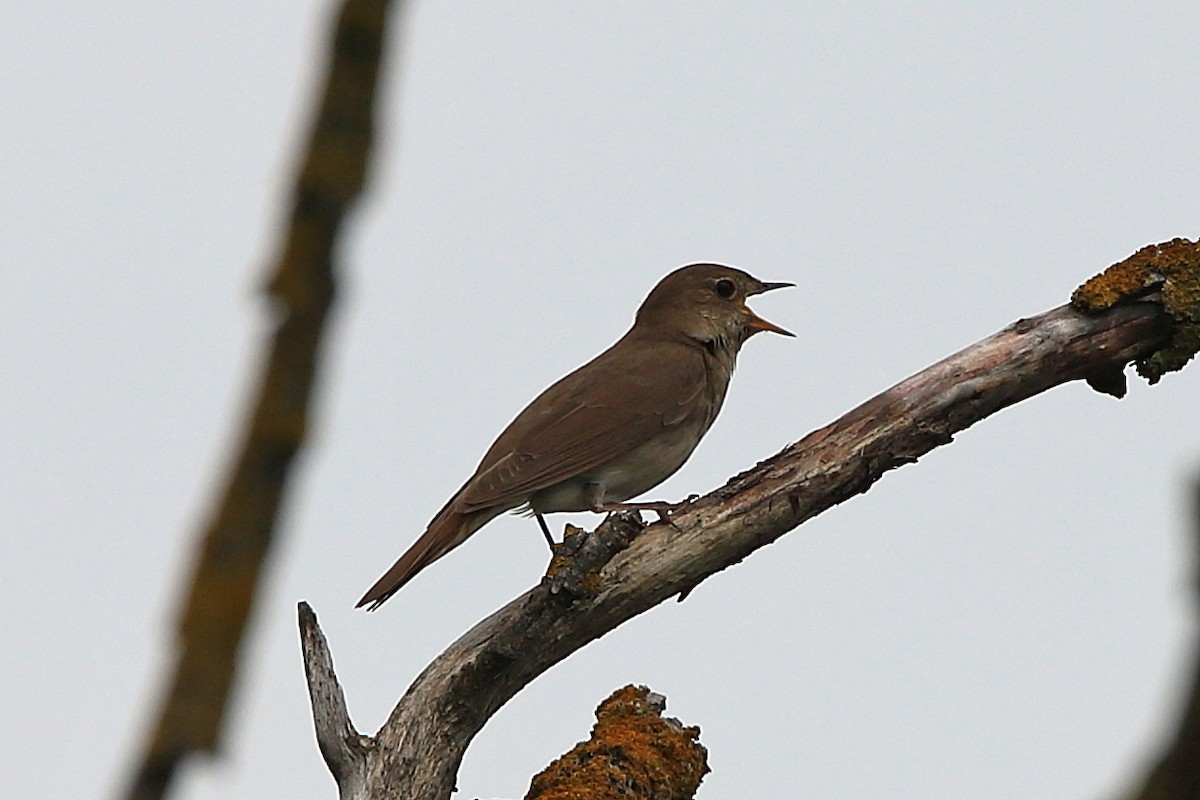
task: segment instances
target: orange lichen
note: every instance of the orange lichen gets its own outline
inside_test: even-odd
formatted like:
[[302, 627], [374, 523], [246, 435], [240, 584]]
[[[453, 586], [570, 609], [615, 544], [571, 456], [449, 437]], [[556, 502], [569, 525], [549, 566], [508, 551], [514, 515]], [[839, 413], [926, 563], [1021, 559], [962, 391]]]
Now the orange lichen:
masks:
[[630, 685], [620, 689], [600, 704], [596, 712], [597, 722], [588, 741], [580, 743], [533, 778], [526, 800], [688, 800], [693, 797], [703, 777], [708, 771], [706, 749], [698, 742], [699, 728], [682, 726], [674, 720], [662, 718], [663, 700], [645, 688]]
[[1138, 372], [1154, 384], [1164, 373], [1180, 369], [1200, 350], [1200, 243], [1178, 238], [1165, 243], [1144, 247], [1127, 259], [1111, 266], [1076, 289], [1071, 298], [1072, 305], [1083, 312], [1098, 313], [1126, 300], [1135, 300], [1157, 293], [1161, 303], [1173, 320], [1172, 339], [1166, 346], [1137, 364]]

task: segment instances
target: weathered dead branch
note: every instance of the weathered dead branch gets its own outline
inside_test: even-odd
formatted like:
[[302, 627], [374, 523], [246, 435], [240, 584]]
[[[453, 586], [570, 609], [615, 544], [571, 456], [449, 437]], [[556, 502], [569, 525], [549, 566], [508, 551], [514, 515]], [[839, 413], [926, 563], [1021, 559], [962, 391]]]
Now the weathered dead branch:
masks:
[[[383, 727], [359, 755], [366, 780], [363, 792], [341, 797], [437, 800], [451, 796], [462, 755], [473, 736], [506, 701], [545, 670], [621, 623], [738, 562], [815, 515], [867, 489], [887, 471], [913, 461], [991, 413], [1064, 383], [1084, 378], [1102, 391], [1120, 396], [1125, 389], [1120, 370], [1131, 361], [1147, 358], [1171, 338], [1171, 320], [1156, 301], [1123, 304], [1093, 317], [1066, 306], [1020, 321], [907, 379], [675, 513], [670, 522], [647, 526], [622, 550], [619, 544], [640, 526], [628, 516], [612, 515], [591, 536], [616, 547], [577, 546], [565, 584], [560, 571], [479, 623], [429, 665], [404, 695]], [[337, 715], [320, 713], [318, 724]]]

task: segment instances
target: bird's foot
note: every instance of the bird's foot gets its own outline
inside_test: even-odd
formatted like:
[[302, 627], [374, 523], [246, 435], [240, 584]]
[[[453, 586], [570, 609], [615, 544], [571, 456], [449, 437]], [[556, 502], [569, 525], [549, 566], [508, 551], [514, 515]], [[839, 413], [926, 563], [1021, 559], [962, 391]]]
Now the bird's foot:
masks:
[[670, 515], [699, 498], [699, 494], [691, 494], [683, 500], [678, 502], [661, 501], [624, 503], [596, 503], [592, 509], [595, 513], [607, 513], [625, 511], [654, 511], [658, 516], [660, 522], [671, 523]]

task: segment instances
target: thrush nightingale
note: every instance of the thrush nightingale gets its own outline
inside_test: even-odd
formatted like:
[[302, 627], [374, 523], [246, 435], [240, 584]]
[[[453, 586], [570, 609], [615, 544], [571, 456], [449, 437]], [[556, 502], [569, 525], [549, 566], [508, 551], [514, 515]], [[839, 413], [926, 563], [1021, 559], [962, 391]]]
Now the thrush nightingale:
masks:
[[554, 545], [542, 515], [550, 512], [609, 511], [636, 508], [671, 508], [665, 503], [624, 503], [661, 483], [683, 466], [721, 409], [740, 346], [760, 330], [794, 335], [752, 313], [745, 298], [793, 283], [765, 283], [734, 267], [695, 263], [668, 274], [653, 289], [638, 310], [632, 328], [610, 348], [542, 392], [501, 433], [469, 479], [435, 516], [426, 530], [357, 603], [375, 609], [423, 569], [466, 540], [474, 532], [505, 511], [519, 509], [535, 515], [547, 539]]

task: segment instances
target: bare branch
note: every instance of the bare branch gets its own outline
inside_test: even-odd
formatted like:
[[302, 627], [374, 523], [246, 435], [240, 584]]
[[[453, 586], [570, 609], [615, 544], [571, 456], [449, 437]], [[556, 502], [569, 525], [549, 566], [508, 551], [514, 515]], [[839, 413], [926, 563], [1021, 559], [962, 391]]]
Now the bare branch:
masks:
[[[433, 661], [410, 687], [375, 738], [376, 747], [367, 753], [367, 797], [439, 800], [449, 797], [464, 750], [489, 717], [519, 690], [558, 661], [627, 620], [740, 560], [817, 514], [869, 488], [888, 470], [907, 464], [988, 415], [1060, 384], [1086, 377], [1107, 393], [1121, 394], [1124, 382], [1113, 379], [1128, 362], [1148, 356], [1170, 338], [1169, 317], [1156, 302], [1137, 302], [1092, 317], [1065, 306], [1015, 324], [909, 378], [675, 513], [669, 522], [650, 525], [605, 563], [611, 548], [575, 546], [573, 558], [597, 559], [569, 572], [581, 576], [566, 588], [553, 564], [554, 575], [482, 621]], [[630, 518], [614, 514], [593, 534], [607, 541], [621, 541]]]
[[351, 800], [364, 796], [366, 752], [372, 747], [372, 740], [359, 734], [351, 722], [344, 694], [336, 676], [327, 642], [318, 624], [315, 614], [307, 603], [301, 601], [298, 605], [299, 623], [305, 670], [319, 748], [338, 785], [340, 800]]

